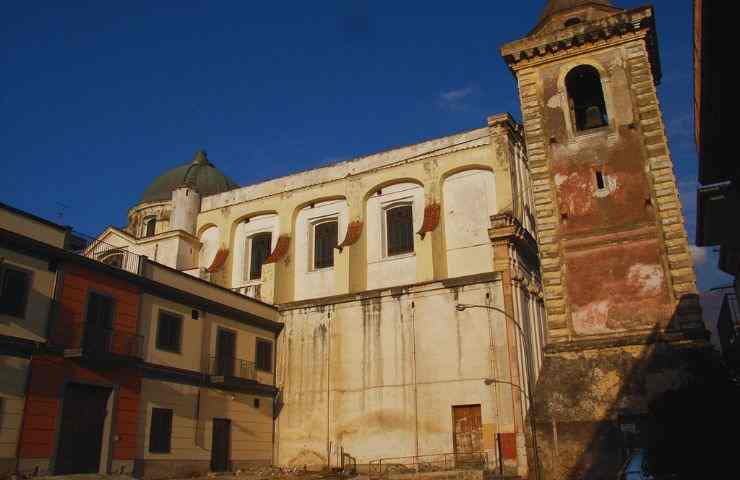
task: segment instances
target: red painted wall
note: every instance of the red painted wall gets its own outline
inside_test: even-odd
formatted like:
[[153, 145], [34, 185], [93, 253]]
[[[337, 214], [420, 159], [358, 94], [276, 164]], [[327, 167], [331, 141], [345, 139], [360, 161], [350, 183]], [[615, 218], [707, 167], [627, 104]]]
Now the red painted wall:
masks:
[[80, 346], [82, 338], [88, 294], [90, 290], [112, 296], [115, 300], [113, 330], [129, 334], [136, 334], [138, 321], [140, 298], [140, 291], [139, 287], [100, 272], [86, 269], [81, 266], [67, 263], [63, 268], [63, 276], [57, 316], [52, 325], [51, 338], [53, 343], [70, 348], [76, 348]]
[[57, 356], [42, 355], [33, 357], [31, 362], [29, 383], [19, 445], [19, 458], [51, 458], [55, 448], [54, 442], [65, 384], [69, 382], [87, 383], [104, 386], [118, 387], [113, 419], [115, 433], [120, 439], [113, 444], [113, 460], [130, 460], [134, 458], [136, 443], [136, 419], [138, 414], [141, 386], [140, 374], [134, 369], [125, 367], [98, 372], [81, 365], [76, 361]]
[[[114, 432], [119, 438], [113, 445], [112, 457], [117, 460], [134, 459], [141, 383], [141, 374], [134, 368], [111, 366], [97, 368], [78, 359], [69, 359], [53, 355], [36, 355], [31, 362], [29, 383], [19, 445], [19, 458], [49, 458], [53, 456], [55, 447], [54, 443], [65, 385], [70, 382], [86, 383], [116, 388], [115, 408], [113, 414]], [[84, 327], [87, 298], [90, 289], [115, 298], [113, 326], [114, 331], [135, 335], [137, 330], [140, 300], [140, 289], [136, 286], [102, 272], [87, 269], [83, 266], [65, 263], [61, 268], [61, 288], [56, 315], [52, 320], [51, 339], [53, 344], [67, 348], [78, 348], [81, 344]], [[116, 351], [115, 341], [112, 350]]]

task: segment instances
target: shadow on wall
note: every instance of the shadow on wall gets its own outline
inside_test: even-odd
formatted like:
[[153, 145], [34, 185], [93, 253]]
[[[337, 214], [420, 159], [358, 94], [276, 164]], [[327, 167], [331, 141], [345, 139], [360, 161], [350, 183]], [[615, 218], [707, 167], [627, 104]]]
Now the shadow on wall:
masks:
[[666, 330], [654, 327], [647, 345], [629, 345], [625, 338], [594, 344], [591, 350], [548, 349], [542, 373], [536, 389], [535, 409], [540, 466], [546, 479], [615, 479], [631, 449], [646, 448], [651, 469], [655, 474], [674, 473], [680, 478], [714, 478], [710, 474], [722, 460], [719, 446], [731, 437], [728, 426], [737, 417], [738, 387], [731, 380], [718, 352], [712, 349], [702, 328], [680, 334], [679, 311], [698, 302], [696, 295], [687, 295], [682, 298]]
[[[23, 337], [33, 340], [38, 340], [38, 338], [46, 338], [47, 334], [47, 326], [49, 315], [49, 310], [51, 303], [48, 293], [40, 292], [34, 289], [30, 289], [26, 303], [24, 318], [18, 318], [6, 315], [0, 315], [0, 327], [14, 329], [8, 335]], [[30, 335], [23, 335], [26, 331]]]

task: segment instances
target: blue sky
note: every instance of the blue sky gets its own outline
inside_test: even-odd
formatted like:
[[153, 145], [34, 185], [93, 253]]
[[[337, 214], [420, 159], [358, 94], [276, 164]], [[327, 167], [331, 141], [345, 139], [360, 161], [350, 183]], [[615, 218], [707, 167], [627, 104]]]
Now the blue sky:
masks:
[[[197, 148], [207, 148], [211, 160], [238, 183], [247, 184], [319, 165], [484, 125], [486, 116], [507, 110], [520, 118], [514, 81], [497, 51], [501, 44], [521, 37], [535, 24], [545, 0], [436, 2], [423, 1], [333, 0], [320, 2], [166, 1], [87, 2], [5, 2], [0, 23], [0, 136], [5, 174], [0, 177], [0, 200], [95, 235], [109, 224], [124, 225], [127, 209], [135, 204], [148, 183], [166, 169], [188, 162]], [[692, 241], [695, 221], [696, 156], [693, 141], [691, 37], [691, 0], [655, 0], [664, 77], [660, 94]], [[694, 249], [701, 289], [727, 284], [731, 278], [716, 270], [717, 256], [713, 251]], [[644, 2], [616, 1], [619, 7], [637, 6]]]

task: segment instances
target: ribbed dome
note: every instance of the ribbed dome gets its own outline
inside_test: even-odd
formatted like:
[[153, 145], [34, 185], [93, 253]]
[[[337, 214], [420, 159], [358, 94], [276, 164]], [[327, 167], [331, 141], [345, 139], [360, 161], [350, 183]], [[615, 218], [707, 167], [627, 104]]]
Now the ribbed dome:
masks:
[[190, 163], [179, 166], [164, 173], [155, 179], [144, 192], [141, 198], [141, 203], [170, 200], [173, 192], [176, 188], [185, 185], [195, 188], [201, 196], [212, 195], [239, 188], [238, 184], [219, 171], [208, 159], [205, 150], [198, 150]]

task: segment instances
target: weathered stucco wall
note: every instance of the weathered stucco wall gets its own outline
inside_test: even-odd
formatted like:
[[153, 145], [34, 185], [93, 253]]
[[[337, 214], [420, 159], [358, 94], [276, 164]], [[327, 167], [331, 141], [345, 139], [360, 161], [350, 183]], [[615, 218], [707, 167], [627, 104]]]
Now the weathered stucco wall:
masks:
[[36, 341], [43, 341], [47, 335], [46, 331], [52, 297], [56, 281], [56, 272], [49, 270], [49, 262], [0, 247], [0, 256], [4, 260], [0, 264], [0, 269], [4, 266], [22, 271], [29, 275], [29, 288], [22, 318], [6, 314], [0, 314], [0, 335], [4, 335], [23, 338]]
[[[141, 406], [138, 418], [137, 473], [140, 478], [154, 479], [191, 476], [195, 474], [203, 475], [210, 470], [213, 426], [213, 418], [231, 419], [231, 460], [235, 468], [249, 464], [270, 464], [272, 457], [272, 402], [270, 397], [258, 397], [248, 394], [227, 392], [162, 381], [144, 379], [142, 383]], [[153, 408], [173, 409], [171, 453], [149, 453], [151, 414]], [[255, 406], [254, 400], [259, 399], [259, 405]]]
[[0, 475], [8, 474], [15, 471], [17, 448], [19, 438], [24, 407], [29, 359], [6, 356], [0, 356], [0, 377], [2, 381], [0, 385], [0, 421], [1, 425], [0, 432]]
[[443, 199], [445, 222], [445, 242], [447, 250], [447, 272], [450, 277], [454, 277], [491, 271], [493, 267], [493, 252], [487, 230], [480, 227], [490, 224], [490, 217], [497, 213], [495, 177], [492, 171], [473, 169], [453, 174], [446, 178], [443, 185]]
[[319, 305], [286, 306], [281, 314], [286, 326], [279, 338], [277, 382], [282, 391], [282, 404], [276, 424], [276, 462], [281, 465], [307, 465], [317, 467], [327, 464], [327, 457], [335, 461], [337, 448], [342, 447], [362, 463], [378, 458], [453, 452], [452, 405], [481, 404], [484, 446], [495, 463], [495, 432], [514, 432], [512, 387], [500, 384], [484, 385], [485, 378], [510, 379], [505, 317], [501, 313], [483, 308], [458, 312], [454, 306], [459, 302], [486, 305], [502, 305], [500, 281], [488, 281], [454, 288], [438, 283], [348, 297], [342, 301]]

